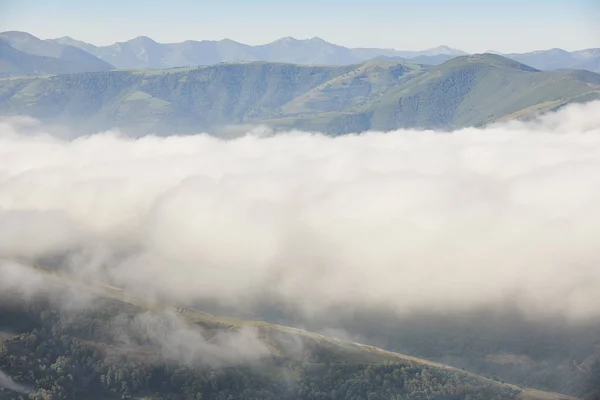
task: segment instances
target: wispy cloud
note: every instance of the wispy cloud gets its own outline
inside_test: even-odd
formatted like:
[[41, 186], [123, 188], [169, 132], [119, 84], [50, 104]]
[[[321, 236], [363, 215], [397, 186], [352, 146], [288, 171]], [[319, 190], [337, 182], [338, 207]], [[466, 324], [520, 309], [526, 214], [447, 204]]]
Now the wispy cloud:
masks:
[[112, 323], [111, 331], [115, 336], [116, 342], [123, 346], [148, 345], [156, 347], [165, 358], [189, 365], [208, 365], [212, 367], [257, 361], [268, 357], [272, 354], [265, 343], [260, 339], [257, 331], [250, 327], [237, 327], [212, 333], [206, 332], [198, 326], [192, 326], [176, 315], [165, 313], [158, 313], [146, 312], [136, 316], [132, 319], [124, 318], [117, 318]]
[[24, 394], [26, 394], [30, 392], [30, 390], [24, 386], [16, 383], [7, 375], [4, 372], [0, 371], [0, 388], [7, 389], [16, 392]]

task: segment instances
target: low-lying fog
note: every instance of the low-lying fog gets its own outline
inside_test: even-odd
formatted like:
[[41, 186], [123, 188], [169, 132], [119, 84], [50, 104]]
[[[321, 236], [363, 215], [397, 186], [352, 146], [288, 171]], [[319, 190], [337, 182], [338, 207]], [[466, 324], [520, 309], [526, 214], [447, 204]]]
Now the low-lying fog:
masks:
[[480, 129], [472, 128], [449, 133], [415, 131], [375, 132], [331, 138], [317, 133], [292, 132], [270, 135], [265, 130], [228, 141], [206, 135], [128, 138], [111, 131], [69, 140], [59, 139], [55, 129], [26, 118], [0, 120], [0, 259], [34, 263], [59, 258], [63, 269], [182, 304], [211, 299], [234, 307], [267, 295], [315, 316], [333, 309], [386, 306], [400, 315], [425, 311], [467, 311], [510, 304], [529, 315], [563, 316], [577, 321], [600, 315], [600, 102], [571, 106], [527, 123], [512, 122]]

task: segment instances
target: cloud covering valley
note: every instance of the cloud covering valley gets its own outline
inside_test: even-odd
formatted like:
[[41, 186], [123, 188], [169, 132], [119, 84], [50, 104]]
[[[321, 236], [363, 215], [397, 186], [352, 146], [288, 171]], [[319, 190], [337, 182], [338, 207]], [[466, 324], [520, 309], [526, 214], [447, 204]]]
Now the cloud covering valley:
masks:
[[329, 137], [317, 133], [291, 132], [269, 135], [251, 134], [228, 141], [206, 135], [128, 138], [114, 131], [68, 140], [58, 138], [55, 130], [25, 118], [0, 120], [0, 260], [36, 263], [54, 256], [61, 268], [147, 295], [187, 304], [207, 298], [235, 306], [267, 293], [313, 315], [336, 307], [387, 306], [401, 315], [423, 310], [460, 311], [489, 306], [500, 307], [510, 298], [523, 312], [535, 315], [558, 315], [576, 319], [600, 316], [600, 169], [600, 102], [572, 106], [528, 122], [514, 122], [453, 132], [403, 131]]

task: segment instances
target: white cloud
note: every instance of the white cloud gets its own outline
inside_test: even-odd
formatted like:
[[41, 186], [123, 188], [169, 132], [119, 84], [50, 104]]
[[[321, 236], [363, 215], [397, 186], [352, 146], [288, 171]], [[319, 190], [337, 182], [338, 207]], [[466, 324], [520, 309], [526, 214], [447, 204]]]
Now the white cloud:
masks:
[[207, 298], [240, 303], [267, 292], [300, 306], [307, 312], [319, 312], [338, 305], [387, 305], [402, 313], [420, 309], [461, 310], [503, 303], [507, 298], [518, 299], [526, 312], [583, 317], [600, 315], [600, 253], [596, 242], [600, 227], [600, 103], [576, 105], [529, 123], [499, 125], [485, 129], [466, 129], [449, 134], [407, 131], [328, 137], [318, 134], [292, 132], [267, 137], [247, 136], [229, 141], [206, 136], [128, 139], [110, 132], [68, 141], [44, 135], [45, 126], [32, 124], [25, 135], [21, 124], [5, 119], [0, 126], [0, 258], [37, 257], [54, 252], [70, 252], [70, 268], [146, 293], [166, 295], [180, 302]]
[[29, 393], [29, 390], [25, 387], [16, 383], [7, 375], [1, 371], [0, 372], [0, 388], [7, 389], [16, 392], [25, 394]]
[[165, 313], [159, 314], [147, 312], [135, 316], [133, 319], [119, 318], [114, 320], [111, 329], [117, 339], [117, 343], [125, 348], [139, 344], [155, 346], [165, 358], [178, 361], [187, 365], [209, 365], [213, 367], [243, 363], [248, 363], [270, 357], [271, 353], [268, 347], [260, 339], [256, 330], [247, 326], [234, 329], [219, 331], [211, 335], [203, 331], [200, 327], [187, 324], [179, 317]]

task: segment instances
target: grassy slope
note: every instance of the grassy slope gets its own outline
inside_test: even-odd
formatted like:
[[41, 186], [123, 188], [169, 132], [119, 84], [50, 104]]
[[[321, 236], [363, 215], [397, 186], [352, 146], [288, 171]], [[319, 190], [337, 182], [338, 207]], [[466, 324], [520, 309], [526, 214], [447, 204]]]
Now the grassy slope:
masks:
[[375, 129], [422, 128], [453, 129], [469, 126], [479, 126], [507, 118], [519, 118], [558, 108], [569, 103], [600, 98], [600, 75], [584, 71], [541, 72], [500, 56], [486, 54], [455, 58], [435, 68], [401, 62], [383, 60], [338, 67], [255, 62], [220, 64], [207, 67], [144, 71], [126, 70], [0, 81], [0, 115], [29, 115], [46, 121], [61, 122], [94, 130], [120, 127], [135, 133], [219, 132], [226, 125], [267, 123], [277, 129], [302, 129], [337, 134]]
[[121, 71], [67, 75], [34, 80], [3, 81], [0, 87], [0, 110], [3, 115], [25, 114], [46, 120], [64, 122], [83, 121], [97, 129], [106, 129], [115, 126], [148, 129], [160, 131], [168, 128], [175, 130], [202, 130], [214, 126], [241, 123], [247, 120], [266, 118], [277, 112], [281, 105], [325, 82], [354, 68], [350, 66], [342, 67], [308, 66], [256, 62], [256, 63], [222, 64], [208, 67], [154, 71]]
[[387, 130], [402, 128], [455, 129], [470, 126], [479, 126], [504, 119], [528, 117], [536, 113], [552, 110], [572, 102], [587, 101], [600, 98], [599, 75], [584, 71], [542, 72], [499, 56], [487, 55], [458, 57], [413, 79], [403, 82], [349, 113], [331, 112], [313, 116], [282, 119], [272, 122], [275, 126], [314, 129], [321, 127], [338, 127], [337, 133], [344, 133], [349, 121], [356, 121], [355, 125], [349, 127], [351, 131], [370, 129]]
[[563, 104], [573, 99], [599, 89], [589, 82], [590, 77], [579, 76], [566, 72], [542, 72], [499, 56], [487, 55], [467, 56], [454, 59], [433, 70], [426, 76], [408, 83], [381, 99], [378, 103], [370, 105], [365, 109], [373, 114], [373, 128], [382, 129], [394, 126], [403, 127], [419, 126], [429, 128], [457, 128], [474, 125], [482, 125], [496, 120], [506, 115], [544, 103]]
[[43, 275], [48, 285], [55, 285], [60, 288], [81, 291], [115, 303], [119, 312], [126, 310], [131, 313], [149, 310], [157, 312], [175, 312], [189, 324], [200, 326], [205, 329], [228, 330], [246, 326], [250, 326], [258, 329], [261, 338], [271, 350], [274, 356], [287, 357], [285, 336], [290, 335], [300, 337], [305, 347], [325, 349], [335, 357], [334, 362], [345, 364], [359, 363], [364, 364], [374, 364], [391, 363], [407, 365], [419, 365], [442, 370], [452, 374], [459, 374], [475, 380], [481, 385], [502, 388], [510, 388], [520, 391], [518, 398], [525, 400], [576, 400], [575, 397], [560, 394], [541, 391], [498, 382], [457, 368], [415, 357], [383, 350], [375, 347], [348, 341], [344, 341], [301, 329], [273, 324], [260, 321], [251, 321], [217, 316], [187, 308], [179, 308], [169, 305], [149, 301], [141, 297], [125, 292], [119, 288], [94, 282], [84, 282], [46, 268], [38, 266], [36, 270]]
[[421, 65], [391, 61], [371, 61], [360, 65], [345, 74], [338, 76], [297, 97], [282, 107], [282, 114], [287, 115], [309, 114], [350, 110], [377, 98], [392, 88], [423, 73], [426, 69]]

